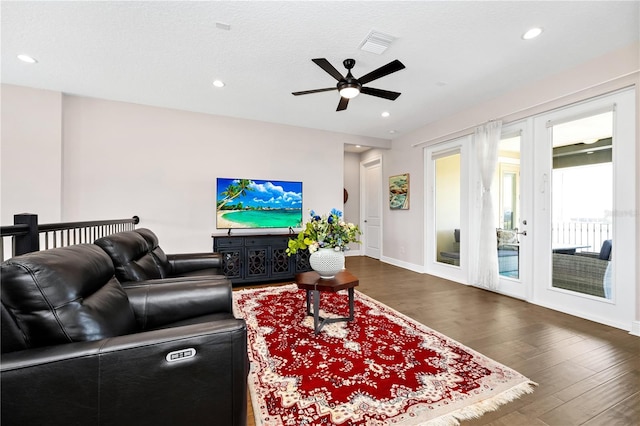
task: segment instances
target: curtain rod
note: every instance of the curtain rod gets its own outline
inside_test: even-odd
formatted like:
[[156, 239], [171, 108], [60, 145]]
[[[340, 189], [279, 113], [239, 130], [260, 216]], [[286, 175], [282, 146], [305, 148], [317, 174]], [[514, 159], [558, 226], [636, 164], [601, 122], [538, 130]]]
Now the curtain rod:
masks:
[[[503, 120], [503, 125], [517, 121], [527, 117], [529, 115], [517, 116], [517, 115], [533, 109], [574, 95], [579, 94], [610, 83], [617, 80], [623, 79], [632, 75], [639, 73], [640, 69], [635, 70], [627, 73], [593, 85], [544, 101], [513, 112], [496, 119], [488, 120], [489, 121]], [[461, 137], [471, 134], [479, 124], [467, 127], [424, 141], [412, 144], [413, 148], [440, 141], [448, 140], [454, 136]], [[608, 92], [602, 93], [602, 95], [615, 91], [623, 89], [632, 85], [629, 85], [613, 89]], [[516, 116], [507, 121], [504, 120], [515, 115]]]

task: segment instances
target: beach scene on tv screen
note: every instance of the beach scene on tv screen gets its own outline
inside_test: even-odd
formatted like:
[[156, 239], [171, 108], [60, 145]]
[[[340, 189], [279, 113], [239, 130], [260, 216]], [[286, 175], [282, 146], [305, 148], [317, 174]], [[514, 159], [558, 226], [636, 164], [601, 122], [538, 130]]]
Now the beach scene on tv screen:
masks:
[[259, 180], [228, 178], [217, 178], [216, 197], [216, 228], [221, 229], [246, 228], [300, 228], [302, 224], [302, 182], [279, 181], [273, 180]]

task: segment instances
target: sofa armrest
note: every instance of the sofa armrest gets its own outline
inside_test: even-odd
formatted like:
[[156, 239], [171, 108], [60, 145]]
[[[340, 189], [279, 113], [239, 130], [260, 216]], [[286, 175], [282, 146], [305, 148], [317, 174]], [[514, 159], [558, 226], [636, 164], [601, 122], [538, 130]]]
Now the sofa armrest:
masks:
[[[1, 424], [93, 425], [104, 424], [130, 424], [134, 418], [137, 425], [180, 424], [201, 425], [210, 424], [214, 419], [221, 424], [246, 425], [247, 356], [246, 325], [243, 320], [228, 319], [129, 335], [89, 342], [81, 342], [2, 354], [0, 372], [2, 399]], [[167, 354], [189, 348], [195, 349], [195, 356], [172, 362], [166, 360]]]
[[217, 282], [221, 281], [225, 283], [232, 283], [223, 275], [215, 275], [211, 276], [184, 276], [164, 278], [154, 279], [139, 281], [133, 281], [121, 282], [121, 286], [124, 288], [137, 286], [141, 284], [146, 285], [158, 285], [175, 283], [198, 282], [209, 282], [213, 281]]
[[232, 287], [229, 281], [216, 279], [212, 280], [202, 279], [200, 280], [186, 280], [165, 282], [160, 284], [143, 281], [123, 287], [127, 295], [139, 326], [143, 330], [155, 328], [186, 319], [216, 313], [232, 313]]
[[167, 254], [167, 259], [172, 269], [172, 275], [182, 274], [205, 269], [220, 269], [222, 266], [222, 257], [220, 253], [187, 253], [185, 254]]

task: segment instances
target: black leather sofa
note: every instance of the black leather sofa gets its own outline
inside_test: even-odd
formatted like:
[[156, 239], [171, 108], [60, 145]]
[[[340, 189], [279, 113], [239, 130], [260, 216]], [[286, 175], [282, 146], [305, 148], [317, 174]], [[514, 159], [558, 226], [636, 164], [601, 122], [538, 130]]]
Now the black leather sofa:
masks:
[[231, 285], [227, 280], [209, 279], [147, 283], [143, 281], [123, 287], [114, 275], [114, 266], [105, 252], [91, 243], [25, 254], [2, 263], [0, 284], [2, 333], [0, 367], [1, 425], [246, 425], [248, 360], [245, 322], [232, 315]]
[[115, 267], [116, 278], [122, 283], [145, 280], [175, 278], [196, 277], [201, 278], [205, 276], [211, 278], [222, 279], [226, 278], [221, 274], [222, 260], [220, 254], [211, 252], [207, 253], [167, 254], [160, 248], [157, 236], [147, 228], [141, 228], [131, 231], [118, 232], [98, 239], [94, 243], [102, 248], [110, 257]]

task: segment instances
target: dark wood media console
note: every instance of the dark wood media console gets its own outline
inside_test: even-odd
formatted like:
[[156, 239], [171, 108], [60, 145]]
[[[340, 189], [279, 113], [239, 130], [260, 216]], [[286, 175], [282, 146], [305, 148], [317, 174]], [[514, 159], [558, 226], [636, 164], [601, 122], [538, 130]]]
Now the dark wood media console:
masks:
[[233, 284], [240, 284], [261, 282], [293, 280], [297, 273], [310, 271], [308, 250], [300, 251], [295, 255], [289, 257], [286, 252], [290, 238], [296, 238], [298, 234], [259, 234], [217, 235], [213, 234], [213, 251], [221, 253], [223, 261], [223, 272]]

